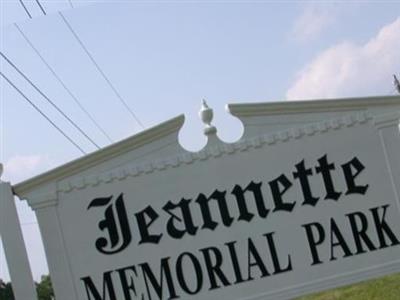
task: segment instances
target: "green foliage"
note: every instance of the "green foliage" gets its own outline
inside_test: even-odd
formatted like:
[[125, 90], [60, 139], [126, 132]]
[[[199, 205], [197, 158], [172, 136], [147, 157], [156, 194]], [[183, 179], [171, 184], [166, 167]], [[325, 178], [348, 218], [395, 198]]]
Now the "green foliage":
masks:
[[0, 300], [14, 300], [14, 298], [12, 290], [11, 283], [7, 283], [3, 282], [0, 278]]
[[41, 281], [38, 285], [37, 283], [37, 291], [39, 300], [50, 300], [54, 299], [54, 294], [51, 283], [50, 276], [46, 275], [47, 276], [42, 276]]
[[[40, 283], [36, 283], [37, 292], [39, 300], [52, 300], [54, 299], [54, 295], [50, 278], [47, 274], [47, 276], [42, 276]], [[15, 300], [12, 290], [11, 283], [7, 283], [3, 282], [0, 278], [0, 300]]]
[[[388, 276], [358, 284], [345, 287], [312, 295], [299, 298], [297, 300], [400, 300], [400, 274], [395, 274], [397, 275]], [[49, 276], [43, 276], [40, 283], [36, 284], [39, 300], [54, 300], [54, 295], [51, 283]], [[12, 291], [11, 283], [5, 283], [0, 278], [0, 300], [15, 300]]]
[[298, 300], [400, 300], [400, 273], [395, 275], [389, 276], [384, 277], [374, 280], [367, 281], [362, 283], [341, 288], [316, 294], [314, 295], [299, 298]]

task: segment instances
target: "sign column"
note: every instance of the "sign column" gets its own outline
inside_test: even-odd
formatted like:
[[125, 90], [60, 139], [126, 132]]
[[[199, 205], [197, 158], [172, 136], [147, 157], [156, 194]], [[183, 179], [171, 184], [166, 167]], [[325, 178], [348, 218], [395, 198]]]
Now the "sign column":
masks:
[[8, 182], [2, 182], [0, 179], [0, 235], [2, 239], [6, 260], [7, 262], [12, 283], [13, 292], [16, 300], [24, 300], [28, 299], [37, 300], [37, 295], [28, 259], [21, 229], [11, 186]]
[[56, 191], [30, 197], [29, 197], [28, 201], [30, 205], [35, 212], [37, 217], [41, 233], [44, 238], [43, 241], [47, 259], [50, 275], [55, 295], [57, 300], [73, 300], [78, 299], [71, 275], [71, 269], [69, 263], [69, 259], [65, 250], [66, 249], [59, 220], [57, 208], [58, 200]]

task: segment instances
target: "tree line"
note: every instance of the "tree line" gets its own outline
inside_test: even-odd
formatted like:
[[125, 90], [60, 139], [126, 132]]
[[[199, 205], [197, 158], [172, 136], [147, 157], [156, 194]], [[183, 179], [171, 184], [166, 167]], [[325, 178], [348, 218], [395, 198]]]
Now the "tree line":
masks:
[[[41, 277], [41, 281], [39, 283], [35, 283], [38, 296], [38, 300], [54, 300], [54, 294], [51, 283], [50, 276], [46, 275]], [[7, 283], [0, 279], [0, 300], [15, 300], [12, 289], [12, 285], [11, 282], [7, 282]]]

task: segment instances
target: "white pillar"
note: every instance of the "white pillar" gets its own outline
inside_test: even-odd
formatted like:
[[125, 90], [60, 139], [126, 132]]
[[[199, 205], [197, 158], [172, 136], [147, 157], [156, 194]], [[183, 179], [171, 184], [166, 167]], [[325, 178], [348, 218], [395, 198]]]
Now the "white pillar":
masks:
[[39, 207], [30, 205], [34, 208], [38, 220], [41, 233], [43, 237], [43, 241], [51, 279], [55, 295], [57, 300], [78, 300], [74, 284], [72, 278], [68, 258], [65, 251], [65, 247], [62, 235], [62, 231], [60, 226], [56, 208], [56, 202], [52, 202], [48, 201], [45, 206]]
[[[11, 279], [14, 296], [16, 300], [38, 300], [30, 267], [24, 242], [17, 212], [11, 185], [7, 182], [2, 182], [0, 179], [0, 235], [2, 239], [5, 255]], [[0, 163], [0, 169], [2, 168]]]

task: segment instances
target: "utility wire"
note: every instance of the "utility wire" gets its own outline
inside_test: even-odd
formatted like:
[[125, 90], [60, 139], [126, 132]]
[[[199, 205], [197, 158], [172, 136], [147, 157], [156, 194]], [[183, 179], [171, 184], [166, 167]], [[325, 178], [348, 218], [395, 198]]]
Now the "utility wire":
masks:
[[400, 95], [400, 82], [396, 75], [394, 74], [393, 73], [394, 83], [395, 89]]
[[32, 18], [32, 16], [29, 12], [23, 1], [24, 0], [19, 0], [19, 1], [26, 13], [31, 20]]
[[41, 10], [44, 15], [47, 15], [43, 7], [39, 1], [40, 0], [35, 0]]
[[71, 8], [74, 8], [72, 1], [73, 0], [68, 0], [69, 4]]
[[62, 86], [64, 89], [70, 96], [74, 101], [86, 115], [93, 123], [111, 143], [113, 142], [111, 138], [110, 137], [94, 118], [78, 99], [66, 85], [62, 79], [60, 77], [45, 59], [43, 56], [19, 26], [15, 23], [13, 24], [25, 40], [30, 46], [45, 65], [48, 69]]
[[23, 77], [26, 81], [28, 81], [31, 86], [40, 94], [47, 100], [47, 102], [51, 104], [62, 116], [68, 120], [70, 124], [71, 124], [83, 135], [96, 147], [99, 149], [101, 148], [73, 121], [54, 103], [54, 102], [37, 87], [19, 68], [10, 60], [0, 51], [0, 55]]
[[58, 13], [70, 31], [92, 62], [98, 71], [102, 76], [117, 97], [123, 105], [128, 111], [135, 120], [141, 127], [142, 128], [144, 128], [144, 125], [142, 123], [123, 98], [103, 71], [95, 60], [94, 58], [78, 35], [72, 27], [71, 25], [61, 12]]
[[55, 128], [71, 143], [84, 154], [86, 154], [84, 150], [77, 144], [61, 129], [42, 111], [14, 84], [8, 77], [1, 72], [0, 73], [0, 74], [8, 83], [10, 85], [39, 113]]

